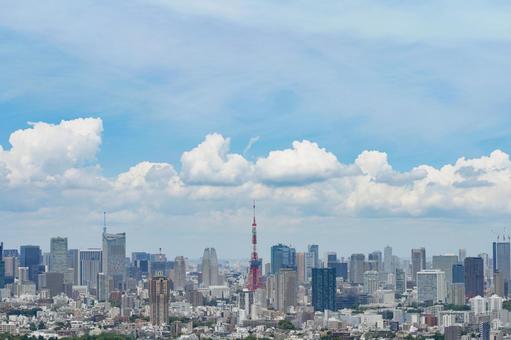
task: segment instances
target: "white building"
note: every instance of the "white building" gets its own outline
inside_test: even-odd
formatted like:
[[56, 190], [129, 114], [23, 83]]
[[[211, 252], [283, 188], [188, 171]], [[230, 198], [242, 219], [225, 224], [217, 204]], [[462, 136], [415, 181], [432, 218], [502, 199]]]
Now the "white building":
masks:
[[486, 314], [487, 310], [486, 305], [486, 299], [478, 295], [478, 296], [475, 297], [469, 300], [471, 308], [471, 309], [475, 315]]
[[379, 273], [376, 271], [365, 271], [363, 275], [364, 293], [371, 295], [375, 293], [378, 288], [379, 277]]
[[494, 312], [494, 311], [498, 312], [498, 311], [502, 310], [503, 298], [498, 296], [495, 294], [488, 298], [488, 307], [490, 312]]
[[422, 270], [417, 273], [417, 296], [418, 302], [424, 302], [428, 301], [437, 302], [446, 302], [447, 292], [445, 274], [443, 271], [437, 270]]

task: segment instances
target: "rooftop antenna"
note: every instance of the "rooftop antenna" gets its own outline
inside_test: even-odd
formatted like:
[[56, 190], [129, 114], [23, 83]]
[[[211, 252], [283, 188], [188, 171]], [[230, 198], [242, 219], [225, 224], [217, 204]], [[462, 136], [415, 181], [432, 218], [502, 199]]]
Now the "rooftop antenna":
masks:
[[103, 213], [104, 217], [103, 232], [105, 235], [107, 230], [106, 223], [106, 212]]

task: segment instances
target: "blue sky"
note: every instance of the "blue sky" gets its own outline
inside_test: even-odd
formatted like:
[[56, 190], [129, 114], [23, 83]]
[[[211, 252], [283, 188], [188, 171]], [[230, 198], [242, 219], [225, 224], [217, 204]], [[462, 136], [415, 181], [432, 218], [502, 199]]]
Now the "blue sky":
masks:
[[[251, 170], [259, 158], [267, 158], [272, 151], [289, 149], [294, 141], [312, 141], [336, 156], [339, 162], [349, 167], [364, 150], [378, 150], [386, 153], [393, 170], [405, 174], [412, 173], [415, 167], [426, 164], [438, 169], [463, 157], [479, 159], [499, 149], [508, 154], [511, 148], [511, 77], [511, 5], [504, 1], [455, 1], [449, 2], [381, 1], [377, 3], [366, 1], [282, 2], [258, 1], [233, 2], [215, 1], [180, 1], [54, 1], [49, 3], [6, 1], [0, 14], [0, 143], [5, 151], [10, 149], [9, 138], [14, 131], [28, 128], [27, 122], [45, 122], [59, 125], [60, 121], [89, 117], [101, 118], [101, 141], [88, 164], [98, 165], [100, 175], [111, 181], [142, 161], [169, 163], [185, 179], [182, 167], [182, 155], [203, 142], [208, 134], [217, 133], [229, 139], [229, 153], [241, 155], [252, 137], [259, 138], [243, 156], [250, 164], [240, 163]], [[474, 222], [459, 218], [466, 212], [462, 207], [436, 213], [433, 206], [417, 214], [405, 209], [407, 217], [419, 218], [415, 223], [456, 232], [454, 225]], [[403, 216], [397, 217], [392, 209], [376, 207], [367, 202], [352, 217], [365, 229], [378, 222], [359, 211], [369, 211], [396, 224], [403, 224]], [[325, 214], [321, 209], [300, 207], [299, 217], [307, 220]], [[211, 214], [230, 210], [230, 203], [227, 199], [223, 204], [206, 207]], [[302, 189], [310, 185], [311, 178], [328, 178], [324, 173], [310, 177], [308, 171], [295, 178], [305, 179]], [[472, 214], [479, 218], [494, 217], [495, 209]], [[196, 213], [201, 209], [193, 203], [184, 204], [184, 210]], [[270, 186], [270, 181], [258, 175], [263, 184]], [[151, 213], [166, 215], [166, 211], [157, 209]], [[427, 222], [439, 216], [447, 221]], [[237, 177], [234, 185], [242, 186], [243, 181]], [[486, 193], [491, 201], [498, 193]], [[495, 228], [500, 228], [503, 222], [495, 220]], [[22, 219], [15, 213], [8, 220]]]

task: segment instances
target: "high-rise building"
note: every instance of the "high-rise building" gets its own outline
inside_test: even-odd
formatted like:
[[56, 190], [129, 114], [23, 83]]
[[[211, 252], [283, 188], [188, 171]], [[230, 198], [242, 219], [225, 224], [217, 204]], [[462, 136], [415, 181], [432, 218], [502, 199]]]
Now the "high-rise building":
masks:
[[67, 270], [68, 267], [67, 262], [68, 243], [67, 238], [59, 237], [54, 237], [50, 239], [50, 251], [49, 272], [60, 273], [64, 274]]
[[202, 260], [202, 287], [208, 287], [214, 285], [219, 285], [219, 280], [218, 261], [216, 252], [215, 248], [206, 248], [203, 255]]
[[312, 304], [315, 311], [335, 310], [336, 286], [336, 274], [334, 268], [312, 268]]
[[86, 286], [91, 290], [97, 290], [97, 279], [98, 273], [102, 272], [102, 251], [98, 249], [79, 250], [80, 268], [80, 285]]
[[437, 255], [433, 256], [432, 261], [432, 269], [437, 269], [442, 271], [445, 273], [446, 285], [450, 285], [453, 281], [452, 269], [454, 265], [458, 264], [458, 256], [449, 254], [445, 255]]
[[313, 258], [313, 261], [312, 268], [316, 268], [320, 267], [319, 254], [319, 246], [317, 245], [311, 244], [313, 245], [308, 245], [308, 252], [312, 254]]
[[20, 248], [20, 267], [28, 267], [28, 274], [29, 280], [33, 282], [37, 282], [38, 275], [44, 271], [44, 267], [42, 264], [42, 254], [41, 250], [39, 246], [31, 245], [22, 245]]
[[466, 257], [464, 262], [465, 276], [465, 294], [467, 298], [472, 298], [478, 295], [480, 296], [484, 296], [484, 268], [483, 259], [479, 257]]
[[503, 276], [501, 272], [497, 270], [493, 272], [493, 288], [494, 292], [497, 296], [504, 297], [506, 296], [505, 291], [505, 281]]
[[395, 273], [395, 292], [398, 294], [403, 294], [406, 290], [406, 274], [402, 269], [398, 268], [396, 268]]
[[108, 287], [108, 291], [112, 291], [116, 289], [123, 290], [125, 282], [126, 270], [126, 233], [108, 234], [105, 229], [103, 233], [102, 262], [102, 270], [105, 274]]
[[184, 257], [182, 256], [177, 256], [175, 259], [174, 271], [173, 280], [174, 286], [174, 290], [177, 290], [182, 291], [185, 289], [186, 279], [186, 262]]
[[387, 273], [392, 273], [394, 272], [393, 268], [392, 249], [390, 246], [386, 246], [384, 249], [384, 271]]
[[429, 301], [434, 303], [441, 302], [446, 302], [447, 292], [445, 277], [445, 272], [435, 269], [429, 270], [425, 269], [418, 272], [417, 275], [417, 297], [419, 302], [425, 302]]
[[5, 263], [3, 257], [3, 242], [1, 242], [0, 245], [0, 288], [4, 288], [5, 284]]
[[312, 277], [312, 270], [314, 267], [314, 254], [309, 252], [306, 252], [305, 255], [305, 274], [306, 278], [305, 282], [308, 282]]
[[275, 274], [279, 272], [283, 268], [287, 268], [296, 269], [295, 257], [295, 253], [296, 253], [295, 249], [288, 246], [282, 244], [278, 244], [271, 247], [271, 265], [272, 273]]
[[[493, 272], [497, 271], [501, 273], [504, 284], [504, 293], [506, 297], [509, 293], [509, 283], [511, 279], [511, 250], [509, 241], [505, 242], [505, 237], [503, 237], [504, 241], [500, 242], [493, 242]], [[484, 262], [483, 265], [484, 268]]]
[[337, 277], [341, 277], [345, 280], [349, 279], [348, 278], [348, 272], [347, 263], [341, 262], [338, 261], [337, 254], [334, 252], [328, 252], [326, 260], [327, 268], [335, 268]]
[[80, 260], [79, 249], [69, 249], [67, 253], [67, 264], [68, 268], [72, 268], [73, 270], [73, 284], [76, 285], [80, 284]]
[[40, 289], [48, 289], [49, 293], [52, 298], [64, 292], [64, 274], [55, 272], [47, 272], [39, 274], [38, 280], [38, 285]]
[[458, 256], [460, 263], [464, 263], [465, 257], [466, 259], [466, 249], [462, 248], [461, 249], [460, 247]]
[[162, 276], [157, 274], [149, 279], [149, 288], [150, 310], [150, 320], [153, 325], [162, 325], [168, 323], [169, 311], [169, 280], [165, 277]]
[[382, 252], [380, 251], [374, 251], [368, 255], [368, 260], [374, 263], [376, 267], [371, 269], [378, 271], [379, 272], [383, 271], [383, 261]]
[[287, 312], [290, 306], [296, 306], [297, 302], [297, 274], [295, 269], [291, 268], [281, 268], [277, 275], [277, 309], [282, 312]]
[[378, 288], [379, 284], [379, 275], [378, 271], [365, 271], [363, 275], [364, 285], [363, 290], [365, 294], [372, 295], [375, 293]]
[[464, 265], [459, 263], [457, 264], [453, 264], [452, 269], [452, 283], [464, 283], [465, 281], [464, 276], [465, 278]]
[[102, 302], [107, 300], [108, 296], [108, 284], [106, 275], [102, 272], [101, 272], [97, 274], [96, 289], [96, 296], [98, 300], [98, 301]]
[[426, 269], [426, 253], [425, 248], [419, 248], [417, 249], [412, 249], [411, 252], [411, 262], [412, 268], [411, 275], [412, 275], [411, 279], [415, 284], [417, 281], [417, 277], [416, 277], [418, 272], [423, 270]]
[[305, 258], [306, 253], [302, 252], [298, 252], [297, 254], [296, 252], [296, 261], [298, 282], [303, 283], [307, 282], [307, 276]]
[[365, 261], [365, 255], [363, 254], [352, 254], [350, 258], [349, 273], [349, 278], [351, 283], [358, 284], [363, 284], [363, 274], [365, 271], [364, 263]]
[[460, 306], [465, 304], [465, 286], [464, 282], [462, 283], [455, 282], [450, 285], [450, 290], [449, 299], [450, 299], [449, 303], [456, 305], [460, 305]]

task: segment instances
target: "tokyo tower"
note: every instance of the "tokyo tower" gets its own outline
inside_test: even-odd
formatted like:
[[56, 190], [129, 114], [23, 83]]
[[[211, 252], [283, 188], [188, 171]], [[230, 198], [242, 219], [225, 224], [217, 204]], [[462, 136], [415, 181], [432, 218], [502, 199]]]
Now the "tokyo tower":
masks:
[[261, 269], [262, 261], [258, 258], [257, 247], [257, 234], [256, 227], [257, 227], [255, 215], [255, 200], [253, 203], [253, 213], [252, 236], [252, 251], [250, 263], [250, 267], [249, 271], [247, 289], [254, 292], [257, 288], [262, 288], [261, 277]]

